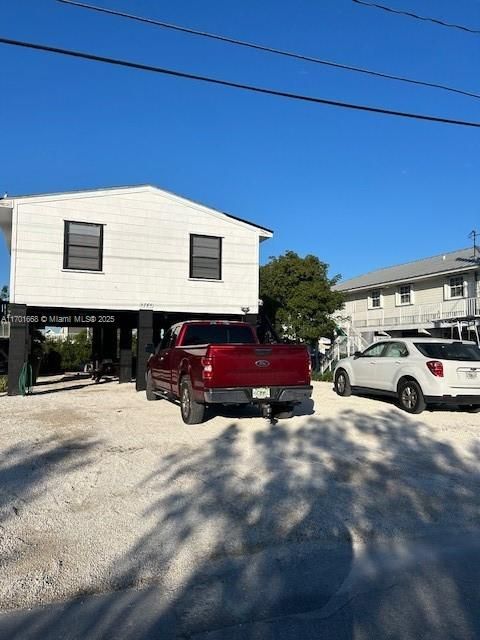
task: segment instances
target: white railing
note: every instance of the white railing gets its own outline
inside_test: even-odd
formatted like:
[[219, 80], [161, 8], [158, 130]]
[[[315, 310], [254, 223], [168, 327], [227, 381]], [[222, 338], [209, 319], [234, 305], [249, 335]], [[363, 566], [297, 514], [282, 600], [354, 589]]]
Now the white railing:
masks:
[[351, 327], [349, 327], [350, 335], [338, 336], [323, 359], [320, 365], [320, 373], [324, 373], [332, 370], [336, 362], [341, 359], [352, 355], [357, 351], [363, 351], [369, 344], [364, 338]]
[[350, 317], [353, 325], [357, 328], [363, 328], [381, 326], [390, 326], [416, 324], [420, 325], [437, 321], [448, 320], [459, 318], [469, 318], [480, 317], [480, 298], [466, 298], [455, 300], [449, 300], [434, 304], [401, 306], [390, 309], [375, 309], [360, 313], [352, 313]]
[[9, 338], [10, 336], [10, 323], [4, 321], [0, 321], [0, 338]]

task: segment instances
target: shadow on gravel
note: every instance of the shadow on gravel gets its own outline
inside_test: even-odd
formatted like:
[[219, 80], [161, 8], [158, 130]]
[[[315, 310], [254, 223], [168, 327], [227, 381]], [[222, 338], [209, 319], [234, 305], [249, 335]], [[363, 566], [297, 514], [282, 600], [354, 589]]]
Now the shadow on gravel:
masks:
[[[102, 385], [114, 382], [118, 383], [118, 379], [112, 378], [103, 379], [98, 382], [91, 380], [85, 383], [72, 385], [68, 386], [63, 386], [65, 381], [61, 380], [54, 382], [48, 383], [52, 387], [47, 389], [37, 390], [37, 385], [33, 386], [32, 395], [41, 395], [54, 394], [62, 392], [72, 391], [79, 390], [83, 389], [87, 387], [96, 386]], [[77, 379], [82, 381], [82, 378]]]
[[[85, 604], [84, 616], [75, 602], [35, 611], [10, 620], [10, 640], [63, 637], [96, 640], [111, 638], [145, 640], [179, 638], [266, 640], [315, 638], [415, 640], [420, 637], [474, 639], [480, 600], [477, 584], [469, 584], [454, 563], [440, 562], [432, 574], [419, 563], [418, 574], [397, 616], [385, 608], [385, 600], [372, 598], [367, 615], [359, 613], [353, 597], [344, 599], [338, 623], [320, 615], [315, 629], [294, 624], [295, 617], [325, 611], [349, 575], [355, 558], [353, 540], [376, 543], [415, 537], [428, 537], [447, 527], [459, 531], [473, 529], [480, 521], [478, 448], [460, 457], [451, 445], [438, 441], [429, 426], [395, 410], [369, 414], [345, 409], [334, 420], [311, 417], [298, 426], [291, 420], [250, 433], [247, 426], [233, 422], [214, 439], [159, 458], [157, 472], [143, 480], [140, 489], [152, 499], [144, 517], [155, 518], [150, 531], [116, 563], [112, 590], [146, 586], [143, 590], [110, 594]], [[284, 620], [274, 633], [271, 627], [248, 623], [276, 619]]]
[[44, 491], [50, 477], [59, 474], [65, 475], [89, 464], [89, 452], [96, 444], [95, 440], [78, 438], [63, 439], [60, 443], [57, 438], [47, 437], [35, 442], [21, 442], [15, 446], [0, 452], [0, 531], [5, 535], [4, 525], [35, 501], [37, 497]]
[[[207, 411], [207, 421], [216, 417], [219, 416], [235, 419], [241, 419], [250, 418], [258, 419], [261, 415], [261, 410], [257, 407], [249, 405], [238, 405], [234, 406], [220, 405], [217, 407], [210, 407]], [[307, 399], [294, 407], [294, 416], [299, 416], [314, 415], [314, 403], [312, 399]]]
[[50, 376], [41, 376], [43, 377], [35, 382], [35, 387], [39, 387], [58, 383], [73, 382], [81, 380], [87, 380], [92, 378], [92, 373], [87, 373], [79, 372], [77, 373], [66, 374], [59, 378], [57, 374]]

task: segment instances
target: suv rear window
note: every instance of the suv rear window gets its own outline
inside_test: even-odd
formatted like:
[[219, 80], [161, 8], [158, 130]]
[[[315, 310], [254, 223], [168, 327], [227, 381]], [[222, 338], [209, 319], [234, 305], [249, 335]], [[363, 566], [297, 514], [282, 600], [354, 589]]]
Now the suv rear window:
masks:
[[226, 344], [230, 343], [243, 344], [255, 344], [256, 342], [252, 331], [248, 326], [228, 325], [189, 325], [182, 343], [186, 345], [215, 344]]
[[426, 357], [442, 360], [480, 361], [480, 350], [475, 344], [466, 344], [458, 342], [460, 343], [414, 343], [417, 349]]

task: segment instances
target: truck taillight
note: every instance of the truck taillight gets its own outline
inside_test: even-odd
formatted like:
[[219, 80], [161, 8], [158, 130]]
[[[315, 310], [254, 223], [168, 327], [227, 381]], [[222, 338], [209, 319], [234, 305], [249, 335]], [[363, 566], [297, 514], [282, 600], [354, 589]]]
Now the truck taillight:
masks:
[[432, 360], [434, 361], [427, 361], [426, 364], [428, 368], [433, 375], [437, 377], [442, 377], [444, 376], [444, 372], [443, 363], [440, 361]]
[[201, 363], [203, 368], [202, 372], [202, 376], [203, 380], [208, 380], [212, 379], [213, 373], [213, 358], [209, 357], [204, 357], [201, 359]]
[[312, 363], [311, 358], [309, 353], [307, 351], [307, 357], [308, 369], [309, 375], [311, 378], [312, 370]]

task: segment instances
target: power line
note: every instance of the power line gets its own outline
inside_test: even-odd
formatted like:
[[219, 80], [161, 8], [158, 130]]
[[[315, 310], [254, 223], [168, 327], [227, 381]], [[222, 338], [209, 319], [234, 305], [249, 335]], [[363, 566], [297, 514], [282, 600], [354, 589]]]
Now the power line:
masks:
[[441, 90], [480, 99], [480, 94], [438, 83], [419, 80], [403, 76], [393, 75], [361, 67], [353, 66], [319, 58], [236, 39], [221, 35], [202, 31], [150, 18], [140, 16], [72, 0], [56, 0], [60, 3], [132, 20], [179, 32], [211, 39], [260, 51], [340, 69], [372, 76]]
[[480, 128], [480, 122], [476, 122], [453, 119], [430, 115], [393, 110], [384, 108], [344, 102], [335, 100], [287, 92], [194, 74], [146, 64], [138, 63], [126, 60], [101, 56], [85, 52], [61, 48], [52, 46], [0, 37], [0, 44], [42, 51], [123, 67], [150, 72], [233, 88], [300, 101], [360, 111], [406, 118], [467, 127]]
[[459, 30], [473, 34], [480, 34], [480, 30], [471, 28], [466, 26], [448, 22], [435, 18], [424, 16], [404, 10], [397, 9], [384, 5], [373, 2], [367, 2], [364, 0], [352, 0], [354, 3], [368, 7], [381, 10], [390, 13], [404, 16], [422, 21], [428, 22], [445, 27]]

